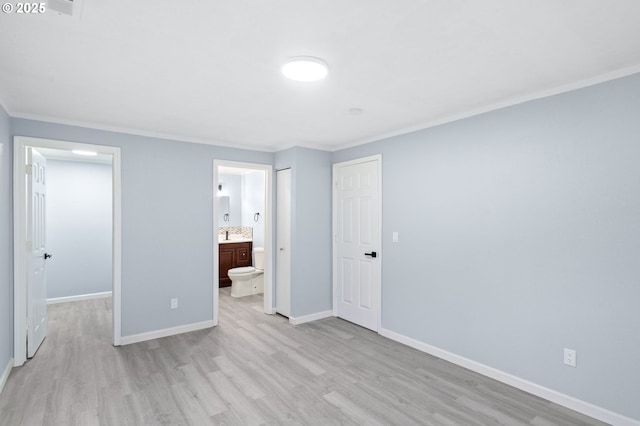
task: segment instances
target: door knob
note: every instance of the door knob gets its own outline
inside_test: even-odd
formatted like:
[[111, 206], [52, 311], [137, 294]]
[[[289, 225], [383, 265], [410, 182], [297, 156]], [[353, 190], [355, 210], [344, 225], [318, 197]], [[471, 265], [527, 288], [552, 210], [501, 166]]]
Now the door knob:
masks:
[[51, 258], [52, 256], [52, 254], [44, 253], [44, 258], [45, 260]]
[[374, 251], [370, 252], [372, 253], [365, 253], [366, 256], [372, 256], [370, 257], [375, 258], [377, 257], [377, 253]]
[[279, 248], [280, 251], [284, 251], [284, 248], [282, 247]]

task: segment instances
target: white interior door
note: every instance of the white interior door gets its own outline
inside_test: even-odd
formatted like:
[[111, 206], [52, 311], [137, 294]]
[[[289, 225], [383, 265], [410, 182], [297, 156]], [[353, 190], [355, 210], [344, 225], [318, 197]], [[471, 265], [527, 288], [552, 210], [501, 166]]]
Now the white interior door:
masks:
[[291, 317], [291, 204], [291, 169], [286, 169], [277, 172], [276, 177], [277, 201], [276, 207], [277, 211], [276, 225], [277, 229], [276, 236], [276, 311], [284, 316]]
[[46, 252], [45, 230], [46, 196], [46, 159], [33, 148], [29, 148], [27, 152], [27, 165], [28, 169], [27, 180], [27, 248], [30, 252], [27, 275], [27, 322], [28, 326], [27, 337], [27, 358], [33, 357], [46, 336], [47, 328], [46, 281], [46, 272], [45, 263], [48, 256]]
[[380, 257], [380, 185], [379, 181], [380, 158], [372, 160], [336, 166], [334, 170], [335, 182], [335, 224], [336, 228], [335, 245], [336, 253], [334, 275], [336, 282], [336, 291], [335, 298], [337, 315], [344, 319], [375, 331], [379, 330], [381, 270]]

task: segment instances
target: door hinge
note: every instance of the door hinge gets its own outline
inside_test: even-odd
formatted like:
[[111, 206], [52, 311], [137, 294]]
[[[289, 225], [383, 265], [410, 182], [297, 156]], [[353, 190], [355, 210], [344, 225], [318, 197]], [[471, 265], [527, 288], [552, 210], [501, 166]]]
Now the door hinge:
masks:
[[25, 171], [26, 175], [32, 175], [33, 171], [33, 166], [31, 165], [26, 165], [25, 167]]

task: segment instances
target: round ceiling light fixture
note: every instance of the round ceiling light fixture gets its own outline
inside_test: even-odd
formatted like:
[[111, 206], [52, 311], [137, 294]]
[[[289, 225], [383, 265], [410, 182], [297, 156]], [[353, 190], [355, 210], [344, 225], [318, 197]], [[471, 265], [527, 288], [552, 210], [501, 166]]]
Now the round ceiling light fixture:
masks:
[[326, 77], [328, 70], [327, 63], [318, 58], [312, 57], [293, 57], [282, 68], [282, 72], [284, 76], [295, 81], [306, 82], [311, 82], [320, 80]]

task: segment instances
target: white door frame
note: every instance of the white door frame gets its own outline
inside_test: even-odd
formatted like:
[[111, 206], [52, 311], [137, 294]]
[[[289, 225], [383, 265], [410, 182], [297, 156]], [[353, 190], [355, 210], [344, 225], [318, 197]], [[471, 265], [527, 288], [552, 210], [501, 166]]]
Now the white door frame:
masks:
[[219, 322], [219, 260], [219, 250], [218, 235], [217, 231], [219, 226], [218, 222], [217, 205], [218, 200], [216, 194], [219, 183], [219, 166], [242, 168], [265, 172], [265, 237], [264, 244], [265, 248], [264, 295], [264, 314], [274, 314], [275, 310], [273, 306], [273, 280], [274, 262], [272, 238], [272, 226], [273, 216], [272, 212], [273, 180], [273, 166], [265, 164], [233, 161], [214, 159], [213, 164], [213, 229], [213, 282], [213, 325], [217, 326]]
[[[378, 154], [370, 156], [333, 164], [332, 175], [332, 214], [333, 252], [332, 268], [333, 292], [333, 316], [338, 317], [338, 264], [337, 235], [338, 213], [338, 203], [337, 184], [338, 168], [373, 161], [377, 162], [378, 188], [378, 210], [379, 224], [378, 240], [376, 244], [379, 253], [383, 255], [382, 243], [382, 155]], [[380, 278], [380, 283], [376, 309], [377, 313], [377, 328], [375, 331], [379, 333], [381, 329], [382, 289], [382, 260], [374, 263]]]
[[20, 136], [14, 136], [13, 188], [13, 218], [14, 240], [14, 366], [22, 366], [26, 360], [26, 331], [27, 323], [26, 300], [26, 269], [27, 265], [26, 222], [26, 188], [25, 175], [26, 147], [59, 149], [68, 151], [75, 149], [95, 151], [113, 156], [112, 167], [113, 198], [112, 209], [113, 236], [112, 251], [113, 345], [118, 347], [121, 343], [121, 167], [120, 148], [115, 147]]

